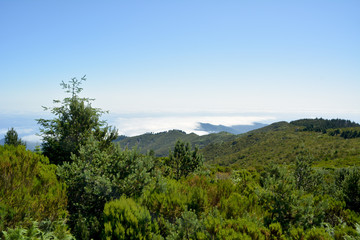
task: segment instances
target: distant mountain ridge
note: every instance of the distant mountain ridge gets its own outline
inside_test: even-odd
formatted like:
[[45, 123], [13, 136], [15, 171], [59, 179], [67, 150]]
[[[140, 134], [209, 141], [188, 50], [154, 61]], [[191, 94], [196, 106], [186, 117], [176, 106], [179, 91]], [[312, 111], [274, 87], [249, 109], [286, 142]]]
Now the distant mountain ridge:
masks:
[[179, 130], [171, 130], [166, 132], [154, 133], [148, 133], [141, 135], [133, 137], [128, 137], [120, 136], [115, 142], [119, 144], [123, 148], [127, 148], [131, 149], [137, 147], [140, 152], [145, 154], [150, 150], [154, 151], [156, 156], [160, 156], [161, 157], [169, 155], [169, 150], [172, 149], [175, 143], [179, 139], [183, 141], [190, 142], [193, 147], [196, 145], [202, 148], [206, 146], [211, 143], [221, 143], [236, 138], [236, 135], [230, 133], [224, 132], [216, 133], [200, 136], [194, 133], [187, 134], [183, 131]]
[[167, 156], [177, 140], [180, 139], [184, 141], [190, 142], [193, 147], [196, 145], [201, 149], [211, 143], [220, 143], [231, 140], [235, 138], [237, 134], [241, 134], [252, 130], [267, 126], [267, 124], [257, 123], [252, 124], [254, 125], [236, 125], [232, 126], [216, 125], [211, 124], [207, 123], [199, 123], [199, 127], [194, 130], [199, 131], [204, 131], [211, 134], [200, 136], [194, 133], [190, 133], [188, 134], [181, 130], [172, 130], [164, 132], [156, 133], [148, 133], [137, 136], [132, 137], [120, 136], [114, 141], [119, 143], [121, 147], [131, 149], [135, 147], [139, 149], [141, 153], [145, 153], [150, 150], [154, 151], [156, 156]]
[[226, 132], [234, 134], [240, 134], [245, 133], [249, 131], [264, 127], [268, 125], [269, 124], [257, 123], [255, 122], [254, 124], [250, 125], [235, 125], [229, 126], [219, 125], [215, 125], [208, 123], [199, 123], [199, 127], [194, 130], [200, 131], [204, 131], [209, 133], [213, 133]]

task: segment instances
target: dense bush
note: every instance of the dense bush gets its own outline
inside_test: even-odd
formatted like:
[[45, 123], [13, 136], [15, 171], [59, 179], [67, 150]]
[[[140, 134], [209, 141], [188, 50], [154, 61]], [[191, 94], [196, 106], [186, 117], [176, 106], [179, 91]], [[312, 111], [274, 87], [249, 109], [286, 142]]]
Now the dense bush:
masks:
[[64, 163], [59, 169], [58, 173], [61, 179], [64, 179], [68, 187], [68, 191], [69, 203], [68, 207], [70, 214], [70, 225], [76, 237], [80, 239], [94, 238], [98, 238], [102, 228], [102, 215], [105, 203], [118, 198], [123, 195], [132, 196], [140, 196], [144, 187], [151, 181], [151, 171], [153, 167], [153, 161], [152, 157], [138, 154], [135, 150], [131, 151], [123, 151], [118, 147], [106, 148], [105, 150], [98, 146], [102, 143], [91, 137], [86, 144], [80, 148], [79, 154], [72, 156], [73, 162], [69, 163]]
[[159, 218], [163, 218], [172, 223], [176, 221], [176, 218], [180, 217], [182, 213], [186, 210], [186, 205], [188, 201], [188, 197], [186, 193], [186, 187], [180, 183], [174, 180], [163, 178], [161, 184], [157, 185], [154, 189], [146, 191], [141, 200], [143, 205], [146, 206], [153, 215]]
[[342, 192], [343, 190], [344, 199], [348, 208], [355, 211], [360, 212], [360, 168], [353, 168], [349, 170], [342, 183]]
[[150, 214], [148, 210], [144, 207], [139, 205], [132, 198], [121, 197], [120, 199], [109, 202], [105, 204], [104, 211], [104, 229], [103, 238], [106, 239], [147, 239], [153, 239], [157, 237], [158, 229], [156, 224], [152, 223]]
[[197, 240], [208, 239], [205, 233], [203, 224], [200, 220], [199, 222], [197, 215], [192, 211], [184, 211], [179, 218], [176, 219], [176, 223], [173, 225], [169, 235], [166, 239], [173, 240], [192, 239]]
[[65, 185], [57, 180], [55, 172], [57, 166], [49, 164], [49, 160], [45, 157], [27, 150], [22, 146], [14, 146], [6, 145], [0, 147], [0, 231], [9, 228], [13, 228], [22, 226], [26, 227], [30, 225], [32, 220], [38, 221], [47, 220], [55, 221], [66, 217], [66, 207], [67, 201]]
[[33, 221], [29, 227], [19, 227], [13, 228], [15, 229], [10, 228], [3, 232], [3, 240], [32, 240], [36, 239], [49, 240], [75, 240], [68, 229], [68, 226], [62, 221], [57, 221], [53, 222], [49, 221], [43, 221], [41, 222]]

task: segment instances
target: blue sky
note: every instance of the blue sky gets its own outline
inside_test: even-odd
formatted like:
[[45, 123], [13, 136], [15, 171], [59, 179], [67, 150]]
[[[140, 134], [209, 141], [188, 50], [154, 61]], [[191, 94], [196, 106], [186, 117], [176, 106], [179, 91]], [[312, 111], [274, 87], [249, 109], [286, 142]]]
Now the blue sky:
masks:
[[315, 117], [344, 118], [360, 122], [360, 1], [211, 1], [192, 0], [172, 1], [51, 1], [47, 0], [25, 1], [0, 0], [0, 79], [1, 83], [0, 106], [0, 115], [3, 119], [0, 131], [9, 128], [16, 116], [25, 119], [43, 115], [41, 105], [52, 106], [52, 100], [65, 97], [58, 83], [74, 77], [80, 78], [86, 74], [88, 79], [84, 86], [84, 96], [96, 98], [95, 105], [111, 112], [111, 122], [123, 129], [127, 126], [136, 131], [123, 133], [135, 134], [141, 131], [156, 131], [157, 127], [145, 128], [148, 119], [167, 119], [174, 122], [169, 127], [177, 128], [177, 122], [173, 117], [190, 119], [214, 117], [214, 123], [221, 123], [220, 115], [226, 123], [231, 116], [234, 124], [243, 116], [265, 121], [286, 120], [297, 117]]

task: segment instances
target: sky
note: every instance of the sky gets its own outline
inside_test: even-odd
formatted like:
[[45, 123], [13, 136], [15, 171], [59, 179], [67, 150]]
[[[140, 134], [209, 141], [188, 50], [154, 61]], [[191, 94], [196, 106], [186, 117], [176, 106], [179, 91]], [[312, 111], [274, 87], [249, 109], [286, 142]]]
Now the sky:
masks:
[[205, 121], [214, 124], [233, 125], [258, 121], [266, 123], [283, 120], [287, 121], [309, 117], [342, 118], [360, 122], [360, 1], [341, 0], [265, 1], [256, 0], [248, 1], [181, 0], [175, 1], [145, 0], [141, 1], [45, 0], [28, 1], [22, 0], [0, 0], [0, 135], [15, 126], [25, 138], [31, 138], [38, 129], [35, 118], [53, 116], [43, 112], [42, 106], [52, 106], [52, 99], [61, 99], [66, 96], [60, 86], [61, 82], [86, 75], [87, 80], [83, 85], [83, 96], [95, 98], [94, 106], [110, 112], [105, 118], [119, 129], [120, 134], [135, 135], [147, 132], [157, 132], [175, 128], [190, 131], [196, 128], [196, 123]]

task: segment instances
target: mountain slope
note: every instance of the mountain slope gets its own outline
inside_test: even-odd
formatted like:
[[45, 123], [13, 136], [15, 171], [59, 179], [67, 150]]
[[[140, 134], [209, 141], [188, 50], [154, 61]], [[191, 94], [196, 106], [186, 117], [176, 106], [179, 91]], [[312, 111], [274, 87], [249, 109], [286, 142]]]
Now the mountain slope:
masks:
[[207, 162], [210, 163], [224, 165], [236, 165], [244, 167], [252, 167], [261, 168], [265, 165], [273, 163], [289, 163], [294, 162], [297, 156], [304, 154], [310, 154], [315, 158], [316, 164], [331, 166], [360, 164], [360, 142], [359, 138], [349, 139], [345, 139], [339, 136], [332, 136], [326, 133], [311, 131], [304, 131], [304, 126], [295, 125], [285, 122], [278, 122], [263, 128], [259, 129], [240, 135], [235, 139], [227, 142], [210, 144], [201, 150]]
[[126, 148], [126, 147], [131, 148], [137, 147], [140, 151], [140, 152], [145, 153], [150, 150], [154, 150], [156, 156], [168, 156], [169, 150], [173, 148], [177, 140], [179, 139], [183, 141], [190, 142], [193, 147], [196, 145], [200, 148], [204, 147], [210, 143], [219, 143], [231, 140], [237, 137], [232, 134], [224, 132], [211, 134], [202, 136], [197, 135], [193, 133], [187, 134], [180, 130], [169, 130], [171, 131], [156, 133], [157, 134], [149, 133], [138, 136], [132, 137], [126, 137], [122, 136], [114, 141], [119, 143], [121, 147]]

